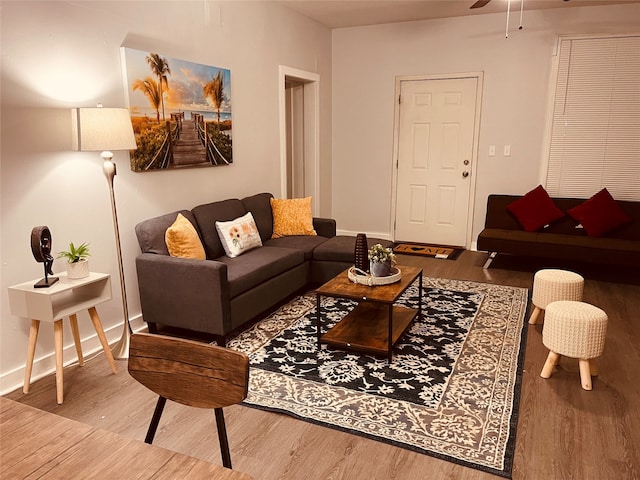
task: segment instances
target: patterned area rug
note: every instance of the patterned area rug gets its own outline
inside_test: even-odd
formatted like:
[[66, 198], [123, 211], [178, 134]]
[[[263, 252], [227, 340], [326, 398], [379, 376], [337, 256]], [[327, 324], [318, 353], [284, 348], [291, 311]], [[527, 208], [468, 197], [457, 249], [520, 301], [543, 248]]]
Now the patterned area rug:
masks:
[[[424, 277], [423, 311], [397, 345], [390, 365], [385, 359], [327, 348], [325, 344], [318, 352], [316, 335], [315, 294], [299, 297], [229, 342], [229, 346], [248, 353], [251, 363], [249, 394], [245, 401], [246, 405], [289, 414], [302, 419], [364, 436], [506, 477], [511, 475], [524, 348], [527, 290], [522, 288]], [[323, 331], [340, 320], [356, 303], [341, 299], [323, 298]], [[415, 307], [418, 301], [418, 283], [414, 282], [400, 300], [399, 304]]]

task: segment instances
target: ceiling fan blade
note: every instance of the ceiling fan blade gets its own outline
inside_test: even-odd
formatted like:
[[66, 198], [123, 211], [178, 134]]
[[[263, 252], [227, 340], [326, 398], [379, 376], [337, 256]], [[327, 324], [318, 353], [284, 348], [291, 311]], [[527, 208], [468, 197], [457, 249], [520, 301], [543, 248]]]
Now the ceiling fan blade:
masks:
[[491, 0], [478, 0], [469, 8], [472, 9], [479, 8], [483, 7], [488, 4]]

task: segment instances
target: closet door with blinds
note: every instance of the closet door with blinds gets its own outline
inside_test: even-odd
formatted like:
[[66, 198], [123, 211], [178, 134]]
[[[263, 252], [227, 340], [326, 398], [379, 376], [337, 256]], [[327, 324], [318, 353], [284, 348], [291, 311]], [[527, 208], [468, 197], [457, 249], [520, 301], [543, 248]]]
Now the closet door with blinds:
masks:
[[636, 36], [568, 39], [560, 39], [558, 66], [551, 130], [546, 187], [551, 196], [587, 198], [606, 186], [614, 198], [622, 200], [640, 200], [640, 35]]

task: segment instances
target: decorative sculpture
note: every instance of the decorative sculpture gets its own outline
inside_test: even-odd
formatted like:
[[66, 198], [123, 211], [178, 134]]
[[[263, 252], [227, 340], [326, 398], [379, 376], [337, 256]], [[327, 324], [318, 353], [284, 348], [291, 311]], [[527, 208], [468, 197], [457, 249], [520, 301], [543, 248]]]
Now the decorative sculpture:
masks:
[[366, 234], [362, 233], [358, 233], [356, 237], [355, 249], [354, 253], [355, 261], [355, 267], [360, 270], [364, 272], [369, 272], [368, 244]]
[[31, 247], [35, 260], [44, 264], [44, 278], [34, 284], [34, 288], [47, 288], [51, 286], [59, 280], [58, 277], [48, 276], [53, 275], [52, 266], [55, 258], [51, 255], [52, 241], [51, 233], [47, 226], [39, 226], [33, 228], [31, 234]]

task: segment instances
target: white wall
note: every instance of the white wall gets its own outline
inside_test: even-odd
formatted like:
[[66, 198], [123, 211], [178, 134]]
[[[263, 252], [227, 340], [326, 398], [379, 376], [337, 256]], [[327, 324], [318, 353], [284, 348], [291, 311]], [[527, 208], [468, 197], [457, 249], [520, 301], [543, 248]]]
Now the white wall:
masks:
[[[163, 55], [230, 69], [233, 112], [234, 161], [233, 166], [135, 174], [129, 170], [127, 153], [117, 152], [114, 159], [119, 166], [115, 184], [130, 317], [139, 320], [140, 310], [134, 260], [139, 251], [134, 231], [135, 223], [152, 216], [221, 199], [268, 191], [280, 195], [280, 160], [278, 122], [278, 65], [283, 65], [320, 74], [322, 214], [329, 216], [331, 205], [331, 46], [331, 31], [284, 8], [262, 2], [130, 1], [21, 2], [1, 1], [1, 25], [1, 253], [0, 392], [6, 392], [21, 385], [30, 321], [10, 315], [6, 287], [43, 276], [42, 265], [34, 261], [28, 244], [32, 227], [46, 224], [52, 231], [54, 252], [61, 250], [71, 241], [91, 243], [91, 270], [112, 274], [113, 300], [98, 307], [109, 341], [116, 341], [122, 330], [122, 307], [108, 190], [98, 153], [70, 152], [70, 107], [93, 106], [99, 101], [110, 107], [126, 107], [119, 55], [121, 45]], [[42, 324], [36, 354], [34, 378], [53, 370], [52, 325]], [[81, 334], [88, 349], [99, 346], [86, 312], [79, 315]], [[65, 324], [65, 361], [75, 358], [70, 331]], [[54, 263], [54, 271], [64, 271], [61, 259]]]
[[[519, 13], [511, 16], [510, 38], [505, 38], [506, 13], [364, 27], [337, 29], [333, 31], [333, 214], [340, 229], [353, 232], [363, 231], [389, 237], [393, 234], [390, 219], [394, 118], [394, 83], [396, 75], [443, 74], [484, 71], [484, 83], [476, 180], [477, 184], [472, 238], [474, 242], [484, 223], [487, 196], [492, 193], [522, 194], [541, 183], [540, 172], [547, 107], [547, 100], [551, 60], [558, 35], [596, 33], [640, 33], [640, 4], [618, 6], [524, 11], [523, 31], [517, 31]], [[503, 145], [511, 145], [511, 157], [502, 156]], [[489, 145], [497, 145], [497, 156], [488, 157]], [[342, 208], [346, 204], [358, 208]]]

